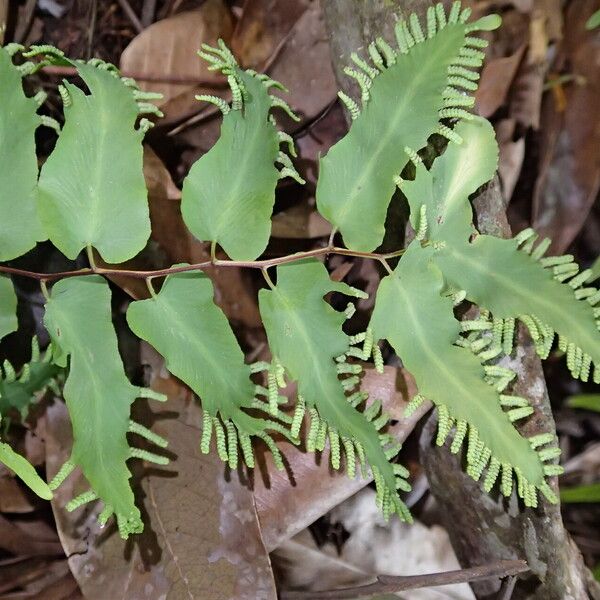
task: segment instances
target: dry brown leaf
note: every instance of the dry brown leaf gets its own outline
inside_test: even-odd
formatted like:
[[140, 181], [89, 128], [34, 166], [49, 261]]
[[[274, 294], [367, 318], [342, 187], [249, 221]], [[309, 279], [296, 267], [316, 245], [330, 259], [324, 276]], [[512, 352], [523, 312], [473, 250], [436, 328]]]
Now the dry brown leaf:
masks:
[[[95, 599], [165, 598], [170, 600], [195, 599], [275, 600], [276, 595], [268, 558], [261, 539], [251, 492], [240, 484], [236, 473], [228, 473], [216, 454], [202, 455], [199, 450], [201, 414], [199, 406], [188, 389], [166, 373], [160, 358], [144, 344], [143, 361], [151, 363], [153, 374], [152, 388], [169, 395], [168, 405], [150, 402], [154, 421], [153, 430], [168, 439], [172, 462], [168, 467], [148, 469], [142, 478], [140, 495], [144, 506], [145, 532], [126, 543], [120, 539], [113, 526], [101, 530], [96, 520], [100, 507], [92, 504], [68, 515], [64, 509], [65, 501], [83, 485], [74, 474], [57, 491], [53, 504], [60, 536], [69, 557], [69, 564], [86, 598]], [[47, 418], [48, 472], [53, 476], [70, 450], [70, 428], [64, 404], [57, 404], [50, 408]]]
[[[167, 121], [177, 120], [197, 106], [193, 95], [203, 93], [208, 82], [210, 87], [224, 83], [222, 76], [207, 70], [208, 63], [197, 56], [197, 52], [203, 42], [214, 46], [218, 38], [223, 38], [227, 43], [232, 35], [233, 25], [231, 13], [223, 0], [207, 0], [196, 10], [178, 14], [155, 23], [134, 38], [122, 54], [120, 64], [121, 69], [132, 75], [138, 75], [140, 85], [144, 90], [163, 93], [164, 99], [158, 103], [165, 114]], [[171, 82], [151, 82], [143, 79], [156, 79], [161, 78], [171, 78]], [[196, 84], [203, 81], [204, 86]]]
[[21, 555], [51, 557], [63, 555], [62, 548], [54, 531], [40, 518], [36, 518], [28, 522], [12, 520], [0, 515], [0, 548], [17, 556]]
[[545, 94], [542, 134], [541, 142], [540, 175], [535, 188], [533, 212], [533, 224], [540, 233], [553, 239], [551, 251], [561, 253], [566, 249], [583, 226], [600, 189], [600, 79], [599, 75], [600, 47], [597, 42], [597, 32], [585, 30], [585, 22], [598, 6], [594, 0], [576, 0], [567, 7], [565, 23], [564, 42], [558, 65], [568, 67], [576, 79], [565, 86], [566, 109], [562, 113], [558, 110], [554, 94]]
[[519, 65], [511, 90], [508, 114], [526, 129], [530, 127], [536, 130], [540, 128], [540, 117], [543, 89], [547, 67], [546, 63], [538, 63], [530, 62], [526, 57]]
[[245, 67], [261, 68], [267, 63], [310, 3], [306, 0], [245, 0], [242, 15], [235, 28], [231, 42], [232, 50]]
[[502, 185], [502, 192], [507, 205], [511, 198], [520, 174], [525, 155], [525, 138], [514, 139], [516, 124], [515, 119], [504, 119], [495, 124], [496, 135], [499, 146], [499, 158], [498, 171]]
[[477, 110], [480, 115], [487, 118], [494, 114], [505, 102], [509, 91], [523, 57], [526, 47], [525, 45], [521, 45], [519, 49], [511, 55], [506, 57], [496, 58], [486, 62], [482, 72], [480, 84], [476, 94]]
[[276, 238], [295, 239], [310, 239], [329, 236], [331, 232], [331, 224], [322, 217], [315, 209], [306, 202], [302, 202], [280, 212], [273, 216], [272, 221], [272, 236]]
[[16, 513], [20, 514], [33, 512], [37, 504], [34, 497], [22, 486], [12, 473], [11, 473], [2, 465], [0, 465], [0, 513]]
[[325, 154], [329, 148], [337, 142], [347, 133], [348, 129], [343, 110], [338, 102], [334, 102], [330, 109], [326, 109], [326, 113], [297, 134], [296, 143], [298, 150], [299, 158], [296, 162], [300, 172], [310, 186], [315, 189], [318, 175], [318, 164], [319, 156]]
[[[286, 472], [277, 471], [273, 466], [270, 454], [264, 456], [264, 462], [254, 475], [254, 494], [265, 546], [270, 552], [320, 517], [367, 485], [372, 479], [358, 477], [350, 480], [343, 472], [334, 472], [330, 469], [328, 452], [318, 455], [304, 452], [290, 444], [284, 444], [283, 449], [289, 467]], [[407, 420], [402, 416], [407, 402], [416, 392], [415, 384], [406, 372], [387, 366], [383, 375], [376, 374], [371, 368], [366, 370], [361, 388], [369, 392], [371, 398], [379, 398], [392, 418], [399, 421], [391, 430], [400, 442], [407, 438], [417, 422], [431, 406], [427, 402]]]
[[[289, 89], [289, 94], [285, 94], [285, 99], [299, 116], [306, 120], [311, 120], [321, 113], [337, 96], [337, 85], [331, 64], [329, 44], [321, 9], [317, 2], [313, 2], [296, 23], [277, 58], [269, 71], [269, 75], [274, 79], [282, 82]], [[283, 122], [283, 117], [277, 118]]]

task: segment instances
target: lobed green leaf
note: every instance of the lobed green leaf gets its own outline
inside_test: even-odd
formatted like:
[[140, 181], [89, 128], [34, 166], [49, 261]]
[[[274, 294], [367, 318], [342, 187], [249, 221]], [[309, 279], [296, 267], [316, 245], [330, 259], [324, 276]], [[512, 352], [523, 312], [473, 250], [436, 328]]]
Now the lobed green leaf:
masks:
[[149, 237], [150, 225], [147, 195], [142, 169], [143, 161], [142, 139], [145, 131], [135, 127], [140, 111], [132, 90], [108, 65], [73, 60], [68, 62], [75, 67], [88, 88], [89, 94], [72, 84], [64, 82], [65, 124], [54, 149], [42, 168], [39, 183], [39, 215], [52, 243], [70, 259], [75, 259], [82, 249], [93, 246], [107, 263], [119, 263], [131, 258], [143, 249]]
[[[441, 443], [447, 437], [454, 422], [464, 438], [469, 428], [468, 473], [478, 479], [486, 466], [496, 463], [509, 473], [516, 472], [520, 480], [519, 491], [529, 506], [536, 503], [535, 488], [550, 492], [545, 481], [542, 461], [529, 442], [518, 433], [501, 404], [499, 394], [486, 380], [484, 367], [479, 359], [467, 348], [456, 346], [461, 330], [460, 323], [454, 318], [452, 298], [443, 295], [445, 283], [441, 273], [432, 260], [434, 252], [431, 247], [422, 248], [417, 240], [409, 246], [395, 271], [381, 281], [371, 322], [374, 339], [387, 339], [416, 381], [420, 396], [432, 400], [440, 409]], [[492, 486], [499, 472], [497, 471], [486, 487]]]
[[18, 326], [17, 313], [17, 299], [12, 282], [9, 278], [0, 275], [0, 339], [16, 330]]
[[[226, 427], [229, 421], [238, 429], [235, 437], [227, 440], [228, 449], [219, 453], [236, 468], [238, 439], [243, 445], [244, 457], [253, 467], [253, 461], [247, 453], [249, 436], [265, 437], [268, 429], [280, 430], [276, 423], [249, 415], [245, 410], [260, 407], [255, 398], [255, 386], [250, 379], [251, 369], [244, 361], [244, 356], [224, 314], [213, 301], [214, 292], [211, 280], [206, 276], [195, 273], [180, 273], [168, 276], [159, 293], [149, 299], [131, 303], [127, 312], [127, 321], [135, 334], [149, 343], [164, 357], [167, 369], [189, 386], [201, 399], [203, 410], [214, 420], [219, 415]], [[204, 423], [211, 431], [214, 426], [219, 437], [223, 426], [214, 421]], [[203, 450], [209, 450], [205, 441]], [[204, 432], [204, 441], [209, 434]]]
[[422, 226], [420, 219], [423, 214], [427, 221], [427, 239], [434, 242], [457, 243], [466, 240], [474, 231], [472, 224], [472, 208], [468, 200], [470, 194], [489, 181], [495, 173], [498, 162], [498, 149], [493, 128], [487, 120], [475, 116], [471, 121], [460, 121], [454, 129], [455, 134], [461, 139], [461, 143], [450, 142], [442, 155], [437, 157], [428, 171], [421, 161], [416, 163], [416, 175], [414, 180], [401, 182], [401, 190], [406, 196], [410, 207], [412, 224], [416, 231]]
[[[355, 296], [358, 292], [346, 284], [331, 281], [323, 264], [313, 260], [278, 266], [277, 271], [277, 285], [272, 289], [259, 291], [259, 305], [270, 346], [275, 359], [285, 367], [291, 379], [298, 382], [298, 395], [308, 408], [316, 409], [320, 428], [325, 424], [331, 440], [350, 440], [359, 445], [359, 453], [363, 452], [374, 473], [379, 499], [385, 513], [397, 512], [403, 519], [410, 520], [409, 512], [398, 496], [396, 474], [386, 455], [385, 446], [375, 425], [349, 402], [339, 377], [334, 359], [345, 355], [349, 351], [350, 338], [341, 330], [346, 315], [335, 310], [323, 299], [324, 295], [332, 291]], [[346, 460], [355, 461], [352, 453]]]
[[[234, 93], [234, 102], [231, 108], [221, 99], [212, 97], [198, 97], [217, 103], [224, 112], [220, 138], [214, 146], [194, 164], [184, 182], [182, 196], [182, 215], [187, 226], [197, 238], [218, 243], [233, 260], [254, 260], [265, 250], [270, 236], [272, 213], [277, 183], [281, 177], [290, 175], [301, 181], [287, 156], [280, 149], [280, 142], [289, 143], [291, 152], [295, 155], [291, 138], [280, 137], [271, 113], [278, 100], [269, 94], [269, 88], [278, 84], [251, 71], [245, 71], [238, 67], [231, 53], [222, 45], [221, 50], [208, 48], [214, 54], [202, 53], [207, 59], [218, 60], [216, 64], [228, 77]], [[281, 171], [274, 166], [278, 161], [284, 167]]]
[[35, 142], [35, 131], [41, 123], [41, 118], [37, 113], [38, 105], [34, 98], [27, 97], [23, 91], [22, 74], [13, 64], [10, 54], [4, 48], [0, 48], [0, 210], [2, 217], [0, 224], [0, 261], [10, 260], [23, 254], [35, 246], [36, 242], [47, 239], [38, 217], [36, 204], [38, 169]]
[[131, 474], [125, 462], [134, 455], [125, 436], [130, 428], [130, 406], [137, 397], [147, 395], [144, 390], [132, 385], [126, 377], [117, 345], [117, 338], [112, 324], [110, 288], [101, 276], [86, 276], [61, 280], [53, 286], [46, 308], [44, 322], [52, 339], [55, 363], [64, 367], [69, 359], [69, 372], [64, 388], [64, 396], [72, 423], [74, 442], [70, 459], [57, 478], [58, 485], [75, 465], [79, 466], [90, 484], [92, 492], [75, 499], [72, 504], [73, 508], [98, 497], [105, 503], [102, 521], [115, 512], [120, 533], [123, 537], [142, 531], [143, 526], [129, 481]]
[[534, 318], [533, 335], [538, 342], [538, 350], [545, 359], [550, 348], [556, 331], [563, 340], [561, 345], [565, 351], [571, 343], [581, 351], [580, 362], [584, 354], [590, 357], [587, 363], [587, 374], [591, 363], [600, 366], [600, 335], [597, 328], [595, 310], [588, 300], [593, 297], [595, 290], [591, 290], [587, 298], [577, 299], [577, 290], [568, 284], [557, 281], [552, 267], [544, 267], [542, 263], [518, 247], [518, 240], [504, 240], [489, 236], [480, 235], [470, 243], [466, 241], [461, 244], [450, 245], [438, 251], [435, 259], [450, 284], [456, 288], [466, 290], [468, 299], [488, 310], [498, 319], [519, 318], [530, 315]]
[[425, 145], [429, 136], [437, 131], [454, 137], [447, 127], [440, 126], [440, 117], [469, 117], [462, 107], [469, 107], [470, 98], [451, 86], [459, 80], [459, 86], [466, 85], [472, 90], [479, 75], [470, 71], [469, 80], [451, 75], [451, 66], [465, 70], [464, 65], [480, 66], [481, 59], [464, 57], [471, 39], [466, 34], [477, 29], [498, 26], [496, 20], [468, 25], [458, 18], [458, 3], [453, 10], [453, 19], [447, 22], [443, 7], [439, 4], [437, 12], [431, 7], [428, 23], [433, 25], [426, 40], [416, 17], [412, 16], [410, 29], [403, 20], [396, 25], [399, 49], [388, 49], [391, 59], [377, 65], [381, 72], [370, 73], [368, 64], [358, 71], [349, 71], [361, 84], [363, 91], [363, 106], [360, 112], [356, 104], [353, 123], [347, 135], [330, 149], [321, 162], [316, 194], [318, 210], [342, 233], [346, 245], [353, 250], [372, 251], [382, 242], [387, 209], [395, 189], [395, 182], [414, 152]]

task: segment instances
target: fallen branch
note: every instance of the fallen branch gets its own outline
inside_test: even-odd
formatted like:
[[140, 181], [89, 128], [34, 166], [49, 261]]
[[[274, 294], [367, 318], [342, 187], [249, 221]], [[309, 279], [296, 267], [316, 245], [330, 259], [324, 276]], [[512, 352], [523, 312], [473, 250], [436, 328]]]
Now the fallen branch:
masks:
[[280, 595], [281, 600], [333, 600], [368, 598], [387, 593], [395, 593], [412, 589], [423, 588], [477, 581], [488, 579], [513, 576], [530, 570], [527, 563], [521, 560], [502, 560], [494, 563], [465, 569], [431, 574], [408, 576], [391, 576], [381, 575], [372, 583], [364, 585], [334, 590], [318, 591], [283, 591]]

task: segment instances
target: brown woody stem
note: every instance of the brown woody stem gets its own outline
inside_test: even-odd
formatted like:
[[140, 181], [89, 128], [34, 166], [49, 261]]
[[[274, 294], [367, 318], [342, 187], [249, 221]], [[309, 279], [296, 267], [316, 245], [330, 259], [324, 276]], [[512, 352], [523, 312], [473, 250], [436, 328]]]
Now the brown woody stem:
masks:
[[140, 271], [136, 270], [126, 270], [97, 267], [93, 265], [89, 268], [53, 273], [42, 273], [15, 268], [0, 264], [0, 273], [3, 273], [25, 277], [47, 282], [60, 279], [95, 274], [106, 276], [125, 276], [150, 280], [154, 278], [167, 276], [175, 273], [199, 271], [213, 267], [227, 267], [265, 269], [275, 266], [333, 254], [370, 259], [380, 261], [400, 256], [404, 253], [404, 249], [385, 254], [352, 251], [348, 249], [330, 246], [270, 259], [251, 261], [239, 261], [215, 259], [189, 265], [176, 266], [164, 269]]

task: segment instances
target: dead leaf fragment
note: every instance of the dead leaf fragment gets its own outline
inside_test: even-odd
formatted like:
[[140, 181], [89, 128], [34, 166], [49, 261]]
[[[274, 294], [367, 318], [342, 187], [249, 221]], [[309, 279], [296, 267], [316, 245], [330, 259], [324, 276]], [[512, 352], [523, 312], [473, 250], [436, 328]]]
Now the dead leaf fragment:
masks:
[[[282, 95], [296, 113], [307, 121], [320, 114], [337, 96], [337, 85], [331, 64], [329, 44], [323, 16], [318, 3], [313, 1], [309, 9], [305, 11], [295, 25], [273, 65], [269, 70], [269, 75], [274, 79], [282, 82], [289, 89], [289, 94]], [[278, 114], [277, 118], [283, 122], [283, 115]]]
[[231, 43], [233, 52], [245, 67], [261, 68], [269, 60], [308, 6], [307, 0], [245, 0], [242, 15], [235, 28]]
[[516, 52], [511, 55], [506, 57], [496, 58], [486, 62], [482, 72], [481, 79], [476, 95], [477, 108], [480, 115], [486, 118], [491, 116], [506, 102], [509, 91], [525, 52], [526, 46], [522, 45]]
[[533, 225], [540, 233], [553, 239], [552, 252], [563, 253], [579, 232], [586, 220], [600, 189], [600, 81], [599, 75], [600, 47], [597, 42], [597, 32], [585, 30], [585, 22], [597, 7], [595, 0], [577, 0], [568, 5], [565, 22], [564, 43], [559, 62], [569, 67], [576, 79], [564, 86], [566, 105], [564, 112], [559, 111], [552, 94], [546, 94], [544, 105], [540, 165], [540, 175], [535, 187], [533, 210]]
[[[222, 0], [207, 0], [197, 10], [180, 13], [155, 23], [134, 38], [121, 55], [120, 68], [130, 74], [138, 76], [140, 85], [145, 91], [160, 92], [164, 97], [159, 103], [168, 120], [173, 120], [190, 111], [197, 103], [194, 99], [195, 94], [203, 93], [200, 88], [223, 83], [222, 75], [207, 70], [208, 63], [198, 57], [197, 52], [203, 42], [214, 46], [219, 37], [228, 42], [231, 36], [233, 25], [230, 11]], [[162, 82], [148, 81], [162, 78], [171, 80]], [[203, 81], [204, 86], [198, 84]]]

